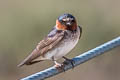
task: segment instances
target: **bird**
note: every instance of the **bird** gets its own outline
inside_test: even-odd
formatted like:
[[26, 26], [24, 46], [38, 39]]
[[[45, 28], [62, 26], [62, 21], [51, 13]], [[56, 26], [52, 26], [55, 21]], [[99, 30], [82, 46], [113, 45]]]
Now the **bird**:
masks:
[[62, 64], [58, 63], [57, 60], [61, 58], [64, 58], [66, 60], [71, 61], [72, 66], [73, 64], [73, 63], [70, 58], [69, 60], [67, 57], [64, 56], [66, 55], [75, 47], [79, 40], [81, 36], [82, 32], [82, 27], [78, 25], [76, 19], [72, 14], [66, 13], [64, 14], [63, 14], [56, 19], [56, 24], [51, 30], [48, 34], [48, 35], [43, 38], [37, 45], [35, 49], [19, 64], [18, 67], [20, 67], [24, 65], [30, 65], [46, 60], [50, 60], [54, 62], [56, 68], [62, 66]]

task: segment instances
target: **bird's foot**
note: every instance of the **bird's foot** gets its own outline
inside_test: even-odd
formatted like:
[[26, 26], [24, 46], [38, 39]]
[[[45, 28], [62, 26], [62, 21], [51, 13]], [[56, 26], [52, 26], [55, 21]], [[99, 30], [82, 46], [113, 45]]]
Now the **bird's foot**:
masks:
[[62, 57], [66, 60], [62, 63], [65, 65], [68, 65], [70, 63], [72, 66], [72, 68], [76, 67], [74, 66], [75, 62], [74, 60], [66, 58], [67, 57]]
[[62, 64], [55, 62], [55, 68], [59, 70], [57, 71], [64, 71], [65, 73], [64, 64]]

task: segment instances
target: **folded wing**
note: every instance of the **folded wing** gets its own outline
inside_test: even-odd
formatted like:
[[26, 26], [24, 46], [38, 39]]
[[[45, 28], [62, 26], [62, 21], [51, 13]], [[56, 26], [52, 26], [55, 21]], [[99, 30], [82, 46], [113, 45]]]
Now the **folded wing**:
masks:
[[48, 36], [39, 42], [38, 44], [31, 54], [22, 62], [17, 66], [20, 67], [24, 65], [24, 64], [28, 65], [39, 62], [42, 60], [36, 61], [32, 61], [41, 56], [44, 56], [45, 53], [54, 48], [54, 46], [58, 44], [63, 38], [65, 33], [64, 31], [57, 31], [59, 32], [55, 31], [57, 32], [51, 35], [53, 36]]

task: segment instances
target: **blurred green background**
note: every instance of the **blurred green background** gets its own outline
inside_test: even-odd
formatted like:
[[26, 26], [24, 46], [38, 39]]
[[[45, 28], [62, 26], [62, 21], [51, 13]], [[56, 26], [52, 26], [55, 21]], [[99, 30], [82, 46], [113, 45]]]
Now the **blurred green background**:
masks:
[[[76, 56], [93, 48], [110, 40], [115, 38], [120, 35], [120, 0], [0, 0], [0, 80], [17, 80], [19, 79], [40, 71], [54, 65], [54, 63], [50, 61], [46, 61], [30, 66], [25, 66], [21, 68], [17, 68], [17, 64], [18, 64], [34, 49], [36, 45], [50, 30], [55, 24], [55, 21], [58, 17], [59, 16], [64, 13], [70, 13], [74, 15], [76, 17], [78, 24], [82, 26], [83, 30], [82, 38], [81, 39], [76, 47], [67, 57], [71, 58]], [[120, 80], [120, 47], [118, 47], [110, 51], [105, 54], [95, 58], [77, 67], [64, 73], [58, 75], [54, 77], [47, 79], [48, 80]]]

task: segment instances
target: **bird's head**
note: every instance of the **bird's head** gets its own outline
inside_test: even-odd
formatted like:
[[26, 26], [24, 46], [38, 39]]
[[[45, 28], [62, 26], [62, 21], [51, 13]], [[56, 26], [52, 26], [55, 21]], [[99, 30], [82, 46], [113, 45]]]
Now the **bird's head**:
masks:
[[64, 14], [60, 16], [59, 16], [57, 20], [56, 21], [56, 25], [57, 29], [62, 30], [69, 30], [73, 31], [77, 29], [77, 25], [75, 17], [70, 14]]

